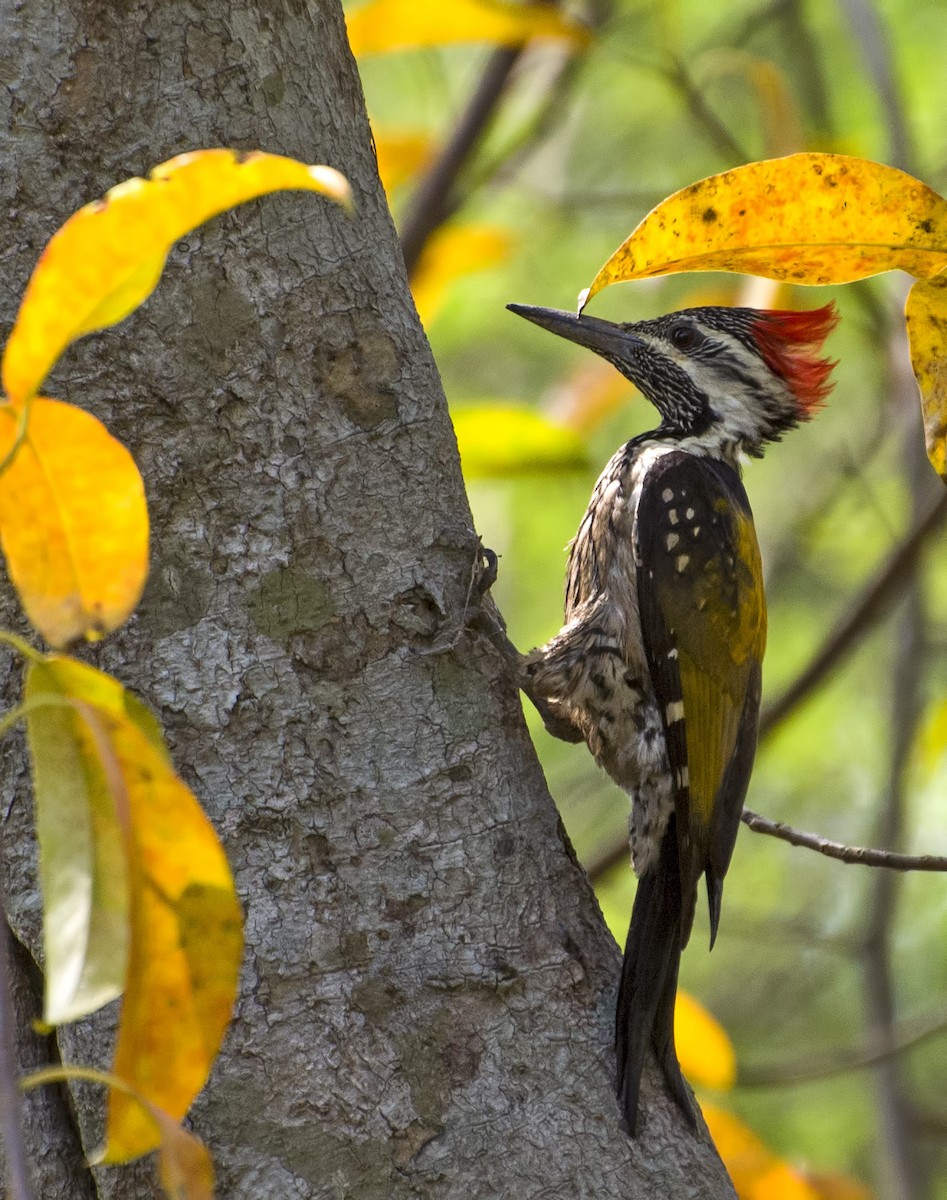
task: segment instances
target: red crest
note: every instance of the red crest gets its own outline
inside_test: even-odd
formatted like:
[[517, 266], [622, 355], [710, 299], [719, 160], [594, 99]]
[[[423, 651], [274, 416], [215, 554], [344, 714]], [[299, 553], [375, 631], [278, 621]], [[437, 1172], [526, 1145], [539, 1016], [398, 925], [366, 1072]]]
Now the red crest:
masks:
[[827, 397], [832, 387], [829, 377], [836, 363], [818, 353], [828, 335], [837, 325], [839, 318], [833, 302], [820, 309], [800, 311], [762, 311], [753, 327], [753, 335], [764, 360], [773, 372], [785, 380], [798, 402], [800, 420], [808, 419]]

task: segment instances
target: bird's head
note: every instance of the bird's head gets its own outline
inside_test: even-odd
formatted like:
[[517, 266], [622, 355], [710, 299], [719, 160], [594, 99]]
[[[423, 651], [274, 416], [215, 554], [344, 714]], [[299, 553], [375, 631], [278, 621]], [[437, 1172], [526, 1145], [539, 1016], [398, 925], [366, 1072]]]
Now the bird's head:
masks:
[[785, 431], [810, 418], [831, 391], [829, 375], [835, 364], [820, 354], [823, 342], [839, 320], [833, 303], [822, 308], [805, 311], [775, 311], [722, 307], [693, 308], [634, 323], [620, 324], [558, 310], [511, 304], [508, 309], [559, 335], [595, 351], [610, 362], [644, 394], [662, 416], [662, 432], [709, 454], [740, 451], [759, 456], [766, 441], [778, 440]]

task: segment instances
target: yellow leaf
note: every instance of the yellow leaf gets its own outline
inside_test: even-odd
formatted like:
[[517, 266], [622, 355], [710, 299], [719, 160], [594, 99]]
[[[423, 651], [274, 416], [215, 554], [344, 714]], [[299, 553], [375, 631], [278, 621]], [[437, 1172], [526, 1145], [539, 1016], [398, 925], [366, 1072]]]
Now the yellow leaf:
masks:
[[449, 4], [432, 4], [430, 0], [371, 0], [347, 16], [348, 35], [353, 54], [357, 57], [402, 50], [467, 42], [489, 42], [504, 45], [519, 45], [535, 37], [563, 39], [577, 45], [587, 44], [591, 35], [556, 8], [545, 4], [508, 2], [504, 0], [450, 0]]
[[[115, 764], [102, 764], [99, 741], [89, 727], [97, 715], [92, 706], [47, 705], [29, 708], [26, 721], [28, 743], [32, 760], [43, 918], [45, 999], [43, 1019], [49, 1026], [75, 1020], [116, 998], [124, 988], [128, 953], [129, 905], [126, 838], [115, 794]], [[44, 696], [74, 696], [66, 681], [59, 677], [54, 660], [30, 663], [23, 693], [28, 702]]]
[[483, 405], [453, 409], [452, 416], [464, 473], [467, 478], [495, 477], [547, 470], [557, 471], [587, 465], [588, 455], [583, 442], [573, 431], [530, 410], [497, 405]]
[[947, 479], [947, 273], [934, 278], [918, 280], [908, 294], [905, 311], [912, 365], [920, 387], [927, 450], [931, 463], [941, 477]]
[[[169, 767], [166, 760], [136, 726], [110, 718], [109, 734], [126, 777], [131, 811], [135, 853], [132, 863], [132, 930], [128, 974], [113, 1071], [174, 1118], [181, 1118], [206, 1080], [229, 1020], [235, 995], [242, 949], [241, 916], [228, 866], [215, 832], [189, 790]], [[146, 1152], [156, 1144], [153, 1128], [129, 1097], [115, 1091], [110, 1095], [105, 1162], [119, 1162]]]
[[227, 208], [277, 190], [298, 189], [320, 192], [345, 205], [351, 204], [347, 180], [330, 167], [305, 165], [289, 158], [256, 152], [243, 155], [225, 148], [186, 153], [154, 168], [147, 179], [133, 178], [111, 189], [103, 199], [85, 206], [66, 222], [47, 245], [29, 282], [2, 364], [3, 389], [11, 401], [33, 396], [65, 347], [79, 336], [118, 322], [135, 309], [154, 289], [171, 246], [189, 231]]
[[736, 1076], [736, 1060], [732, 1044], [722, 1026], [694, 999], [685, 992], [677, 991], [674, 1019], [674, 1036], [682, 1071], [691, 1083], [721, 1090], [729, 1090], [733, 1086]]
[[598, 272], [581, 304], [612, 283], [676, 272], [718, 270], [742, 272], [811, 285], [847, 282], [897, 268], [927, 279], [947, 267], [947, 202], [923, 183], [896, 169], [857, 158], [832, 154], [805, 153], [749, 164], [700, 181], [668, 197], [651, 212]]
[[[130, 935], [124, 996], [113, 1073], [148, 1101], [177, 1119], [183, 1116], [205, 1081], [226, 1029], [236, 992], [242, 945], [240, 910], [223, 850], [210, 824], [191, 792], [174, 772], [151, 713], [109, 676], [66, 656], [50, 656], [29, 668], [28, 696], [55, 694], [93, 711], [100, 736], [83, 740], [81, 729], [71, 758], [86, 770], [94, 752], [98, 754], [98, 774], [108, 779], [112, 762], [121, 779], [111, 792], [120, 790], [127, 823], [122, 870], [128, 881]], [[154, 1123], [127, 1092], [110, 1092], [106, 1147], [102, 1161], [124, 1161], [153, 1149], [159, 1140]], [[94, 923], [89, 932], [87, 959], [120, 957], [122, 945], [96, 939]], [[30, 727], [31, 749], [49, 726]], [[70, 708], [32, 710], [29, 721], [47, 711], [74, 715]], [[42, 747], [43, 753], [63, 756], [62, 747]], [[112, 858], [109, 869], [120, 870]]]
[[411, 280], [412, 292], [421, 321], [426, 327], [432, 323], [441, 307], [451, 284], [461, 277], [487, 269], [504, 261], [509, 255], [511, 247], [510, 236], [506, 231], [488, 226], [453, 226], [447, 225], [438, 230], [425, 246]]
[[431, 160], [435, 148], [433, 140], [426, 134], [406, 132], [374, 132], [374, 140], [378, 169], [382, 184], [389, 198], [401, 186], [417, 177]]
[[[9, 573], [30, 621], [51, 645], [60, 647], [82, 636], [93, 639], [121, 625], [137, 603], [147, 575], [148, 518], [141, 475], [127, 450], [91, 414], [56, 400], [37, 398], [30, 403], [25, 439], [0, 478], [0, 538]], [[9, 454], [17, 437], [20, 405], [0, 405], [0, 459]]]

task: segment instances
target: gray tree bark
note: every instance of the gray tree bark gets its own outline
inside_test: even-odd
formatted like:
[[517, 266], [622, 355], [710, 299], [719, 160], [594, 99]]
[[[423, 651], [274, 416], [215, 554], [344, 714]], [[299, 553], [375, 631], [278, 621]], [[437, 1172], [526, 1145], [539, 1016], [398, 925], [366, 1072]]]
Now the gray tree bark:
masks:
[[[245, 908], [247, 945], [240, 997], [223, 1053], [191, 1119], [216, 1158], [220, 1197], [251, 1200], [296, 1197], [722, 1197], [733, 1193], [712, 1147], [689, 1136], [653, 1075], [646, 1082], [647, 1121], [637, 1144], [622, 1134], [612, 1093], [611, 1020], [619, 960], [545, 788], [511, 683], [490, 643], [460, 629], [476, 548], [445, 399], [411, 299], [376, 171], [359, 87], [337, 0], [212, 0], [208, 2], [0, 0], [3, 90], [3, 313], [9, 323], [42, 244], [79, 204], [180, 151], [201, 146], [258, 147], [340, 167], [355, 187], [356, 218], [308, 194], [271, 198], [219, 219], [176, 246], [158, 293], [130, 320], [73, 348], [45, 390], [94, 410], [134, 453], [146, 480], [153, 523], [152, 574], [139, 614], [91, 657], [140, 693], [161, 716], [177, 764], [223, 836]], [[102, 1094], [64, 1090], [29, 1101], [37, 1197], [145, 1198], [159, 1194], [150, 1165], [87, 1171], [81, 1159], [97, 1142]], [[18, 951], [17, 995], [24, 1018], [38, 1013], [38, 935], [28, 788], [21, 744], [6, 739], [3, 776], [10, 808], [4, 869]], [[51, 1057], [107, 1063], [113, 1015], [59, 1031], [56, 1043], [23, 1040], [24, 1064]]]

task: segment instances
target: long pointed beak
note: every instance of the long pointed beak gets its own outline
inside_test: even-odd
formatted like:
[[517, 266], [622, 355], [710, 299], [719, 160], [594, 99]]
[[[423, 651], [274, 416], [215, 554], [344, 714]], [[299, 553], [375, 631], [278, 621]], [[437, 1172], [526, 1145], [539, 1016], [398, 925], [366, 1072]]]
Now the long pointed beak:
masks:
[[638, 340], [621, 326], [592, 316], [579, 316], [569, 311], [516, 304], [507, 304], [508, 309], [549, 331], [612, 359]]

